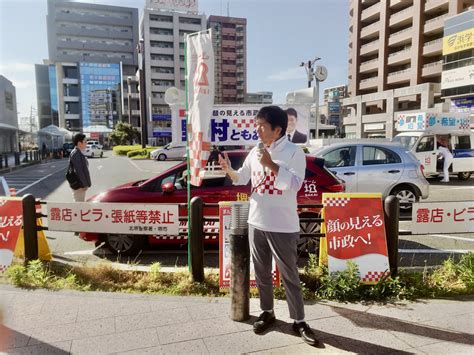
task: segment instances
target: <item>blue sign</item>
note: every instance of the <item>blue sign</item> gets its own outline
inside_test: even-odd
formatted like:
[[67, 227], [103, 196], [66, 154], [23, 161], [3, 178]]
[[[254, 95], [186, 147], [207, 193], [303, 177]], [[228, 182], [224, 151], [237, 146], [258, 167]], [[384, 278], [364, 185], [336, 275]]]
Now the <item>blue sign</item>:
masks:
[[338, 102], [328, 102], [328, 107], [329, 113], [339, 113], [340, 111], [340, 103]]
[[171, 114], [152, 114], [152, 121], [171, 121]]
[[154, 131], [153, 133], [153, 137], [172, 137], [172, 132], [168, 131]]

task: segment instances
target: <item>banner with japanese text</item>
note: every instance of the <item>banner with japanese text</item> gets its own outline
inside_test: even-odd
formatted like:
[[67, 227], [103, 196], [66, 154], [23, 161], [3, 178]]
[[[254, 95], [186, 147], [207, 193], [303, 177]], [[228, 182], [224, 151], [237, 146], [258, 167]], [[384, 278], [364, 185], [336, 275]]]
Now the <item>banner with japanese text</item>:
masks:
[[[210, 140], [212, 145], [257, 145], [258, 139], [255, 127], [255, 117], [263, 104], [255, 105], [239, 105], [214, 105], [210, 118]], [[306, 105], [278, 105], [283, 109], [293, 109], [296, 113], [296, 118], [293, 114], [287, 131], [291, 132], [292, 142], [299, 144], [303, 144], [307, 142], [309, 135], [310, 106]], [[186, 117], [184, 109], [176, 110], [180, 117], [173, 117], [173, 120], [179, 119], [180, 124], [178, 126], [180, 130], [177, 141], [184, 144], [186, 141]]]
[[211, 32], [209, 31], [186, 35], [187, 80], [188, 116], [188, 136], [190, 179], [191, 185], [200, 186], [202, 182], [201, 172], [206, 163], [210, 153], [209, 120], [212, 112], [214, 101], [214, 56]]
[[384, 223], [384, 214], [381, 194], [377, 193], [323, 193], [323, 202], [329, 273], [346, 270], [348, 261], [353, 261], [358, 265], [360, 278], [362, 283], [371, 284], [377, 283], [380, 279], [389, 274], [389, 264], [386, 237]]
[[23, 208], [21, 198], [12, 198], [0, 197], [0, 273], [4, 272], [8, 266], [10, 266], [13, 260], [14, 253], [20, 231], [23, 224]]
[[132, 234], [151, 235], [179, 235], [179, 226], [178, 205], [125, 203], [71, 203], [47, 202], [48, 230], [100, 233]]
[[[224, 289], [229, 288], [231, 284], [231, 260], [230, 231], [232, 202], [219, 202], [219, 288]], [[274, 259], [272, 259], [272, 277], [274, 286], [280, 286], [280, 276]], [[250, 287], [256, 287], [256, 283], [254, 267], [252, 259], [250, 259]], [[245, 196], [238, 196], [238, 200], [241, 198], [240, 204], [244, 199], [248, 199], [248, 196], [244, 195]]]
[[412, 211], [412, 234], [445, 233], [470, 233], [474, 232], [474, 201], [459, 201], [453, 202], [414, 203]]

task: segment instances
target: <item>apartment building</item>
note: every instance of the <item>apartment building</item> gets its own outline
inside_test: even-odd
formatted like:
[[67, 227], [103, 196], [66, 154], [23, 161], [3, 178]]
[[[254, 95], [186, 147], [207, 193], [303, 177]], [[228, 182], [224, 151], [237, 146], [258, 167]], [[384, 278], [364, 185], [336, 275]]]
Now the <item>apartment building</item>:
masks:
[[146, 95], [151, 113], [148, 125], [148, 141], [152, 144], [164, 144], [171, 141], [171, 110], [164, 100], [165, 91], [170, 87], [185, 88], [185, 68], [184, 35], [206, 29], [206, 16], [197, 13], [197, 7], [163, 7], [160, 1], [148, 0], [140, 24], [140, 32], [144, 40], [144, 62]]
[[243, 18], [216, 16], [210, 15], [206, 26], [212, 30], [215, 60], [215, 104], [244, 103], [246, 96], [246, 75], [247, 71], [246, 52], [246, 28], [247, 20]]
[[[137, 58], [136, 49], [138, 42], [138, 9], [132, 8], [84, 3], [61, 0], [48, 0], [47, 26], [49, 59], [35, 66], [37, 82], [38, 113], [40, 120], [40, 128], [53, 124], [76, 131], [81, 131], [91, 126], [99, 125], [111, 129], [123, 116], [128, 121], [128, 101], [124, 101], [127, 77], [132, 76], [135, 84], [132, 89], [135, 93], [131, 102], [133, 116], [131, 121], [134, 126], [139, 126], [140, 114], [137, 88], [138, 80], [134, 78], [137, 70]], [[100, 98], [113, 101], [106, 105], [96, 104]]]
[[12, 82], [0, 74], [0, 153], [16, 151], [18, 150], [18, 135], [19, 131], [17, 113], [16, 90]]
[[367, 137], [372, 135], [392, 137], [394, 133], [393, 121], [398, 111], [415, 110], [443, 110], [443, 102], [441, 98], [442, 46], [444, 24], [446, 19], [467, 10], [470, 0], [350, 0], [349, 47], [349, 78], [348, 93], [350, 97], [343, 100], [343, 104], [350, 110], [351, 114], [344, 119], [344, 129], [348, 137]]
[[265, 92], [246, 93], [244, 102], [247, 104], [258, 104], [271, 105], [273, 102], [273, 94], [272, 92], [264, 91]]
[[441, 85], [442, 97], [450, 100], [450, 112], [470, 113], [471, 117], [471, 127], [474, 127], [474, 26], [474, 6], [467, 11], [455, 16], [448, 18], [445, 23], [443, 42], [443, 65]]

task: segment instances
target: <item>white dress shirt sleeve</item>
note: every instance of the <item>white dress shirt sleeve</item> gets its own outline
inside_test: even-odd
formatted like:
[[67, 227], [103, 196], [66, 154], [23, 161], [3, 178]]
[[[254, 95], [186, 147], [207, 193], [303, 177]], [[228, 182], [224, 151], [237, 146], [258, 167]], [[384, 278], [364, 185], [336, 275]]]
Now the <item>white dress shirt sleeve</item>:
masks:
[[305, 155], [303, 151], [300, 147], [296, 147], [293, 157], [291, 158], [289, 162], [278, 162], [279, 168], [278, 174], [275, 180], [275, 187], [280, 190], [292, 190], [299, 191], [303, 183], [305, 175], [306, 165], [306, 160]]
[[234, 172], [238, 175], [238, 180], [233, 182], [234, 185], [247, 185], [251, 177], [251, 160], [254, 154], [254, 149], [250, 151], [250, 152], [247, 156], [241, 168]]

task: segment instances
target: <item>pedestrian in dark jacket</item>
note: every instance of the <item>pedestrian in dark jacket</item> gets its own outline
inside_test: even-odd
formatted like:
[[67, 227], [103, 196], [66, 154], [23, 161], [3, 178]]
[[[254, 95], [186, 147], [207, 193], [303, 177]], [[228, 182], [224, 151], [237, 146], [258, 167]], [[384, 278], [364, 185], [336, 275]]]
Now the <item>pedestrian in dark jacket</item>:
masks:
[[77, 176], [81, 183], [82, 187], [75, 190], [72, 190], [73, 196], [75, 202], [84, 202], [85, 200], [86, 192], [89, 187], [91, 187], [91, 182], [87, 159], [83, 153], [86, 150], [87, 144], [85, 135], [81, 133], [77, 133], [73, 138], [73, 142], [75, 146], [70, 155], [69, 160], [75, 171]]

